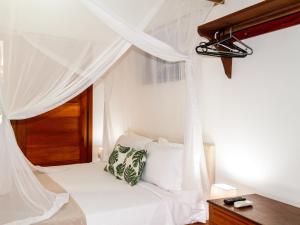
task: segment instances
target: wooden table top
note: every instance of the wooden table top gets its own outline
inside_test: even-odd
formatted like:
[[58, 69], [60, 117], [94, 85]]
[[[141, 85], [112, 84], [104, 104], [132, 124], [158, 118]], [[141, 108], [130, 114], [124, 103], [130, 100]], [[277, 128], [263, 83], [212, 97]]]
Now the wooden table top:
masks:
[[253, 207], [249, 207], [237, 209], [232, 206], [225, 205], [223, 201], [225, 199], [208, 200], [209, 203], [222, 208], [231, 212], [238, 216], [245, 218], [257, 224], [268, 225], [300, 225], [300, 208], [295, 207], [287, 204], [270, 199], [256, 194], [247, 195], [243, 196], [248, 200], [253, 201]]

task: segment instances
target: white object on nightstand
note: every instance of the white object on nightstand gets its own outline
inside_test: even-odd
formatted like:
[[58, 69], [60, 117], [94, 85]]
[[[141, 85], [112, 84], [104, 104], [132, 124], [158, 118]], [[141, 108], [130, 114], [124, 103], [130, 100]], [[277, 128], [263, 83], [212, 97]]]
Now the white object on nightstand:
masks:
[[237, 208], [241, 208], [245, 207], [252, 206], [253, 202], [252, 202], [248, 200], [243, 200], [245, 201], [240, 201], [234, 202], [234, 207]]

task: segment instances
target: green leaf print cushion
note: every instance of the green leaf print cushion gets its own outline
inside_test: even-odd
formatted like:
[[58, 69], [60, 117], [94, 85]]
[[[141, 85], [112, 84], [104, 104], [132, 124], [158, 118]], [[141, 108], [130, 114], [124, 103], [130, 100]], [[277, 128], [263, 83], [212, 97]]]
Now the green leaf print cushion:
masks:
[[145, 150], [141, 150], [131, 149], [127, 156], [125, 160], [125, 165], [123, 178], [120, 178], [124, 180], [132, 186], [137, 184], [141, 177], [145, 167], [146, 163], [147, 153]]
[[112, 152], [109, 158], [108, 163], [105, 167], [104, 170], [111, 173], [113, 175], [120, 179], [123, 176], [124, 168], [125, 165], [123, 165], [127, 155], [131, 148], [119, 145], [117, 145]]
[[117, 178], [125, 181], [132, 186], [137, 184], [140, 179], [145, 167], [147, 155], [147, 152], [144, 150], [138, 150], [120, 145], [117, 145], [111, 154], [109, 158], [108, 163], [105, 167], [104, 170], [112, 174]]

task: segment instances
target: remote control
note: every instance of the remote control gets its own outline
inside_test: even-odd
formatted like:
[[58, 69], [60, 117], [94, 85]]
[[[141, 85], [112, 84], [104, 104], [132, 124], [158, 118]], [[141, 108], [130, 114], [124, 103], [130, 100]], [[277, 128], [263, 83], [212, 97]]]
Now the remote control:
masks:
[[236, 197], [232, 198], [224, 199], [224, 203], [227, 205], [232, 205], [235, 203], [233, 202], [242, 201], [246, 200], [246, 198], [239, 196], [241, 197]]
[[240, 201], [234, 202], [234, 207], [237, 208], [247, 207], [252, 206], [252, 202], [248, 200], [244, 200], [246, 201]]

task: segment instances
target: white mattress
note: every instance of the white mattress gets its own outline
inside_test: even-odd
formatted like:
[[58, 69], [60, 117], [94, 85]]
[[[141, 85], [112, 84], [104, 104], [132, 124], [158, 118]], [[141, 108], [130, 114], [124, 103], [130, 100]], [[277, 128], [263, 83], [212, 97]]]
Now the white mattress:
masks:
[[106, 164], [98, 162], [98, 163], [79, 164], [66, 166], [56, 167], [60, 171], [47, 174], [53, 179], [62, 186], [65, 190], [69, 192], [81, 208], [86, 216], [87, 221], [87, 225], [142, 225], [171, 225], [184, 224], [190, 222], [190, 218], [193, 213], [190, 205], [180, 202], [178, 195], [165, 191], [155, 186], [142, 181], [137, 185], [132, 187], [123, 181], [117, 179], [113, 176], [103, 170]]

